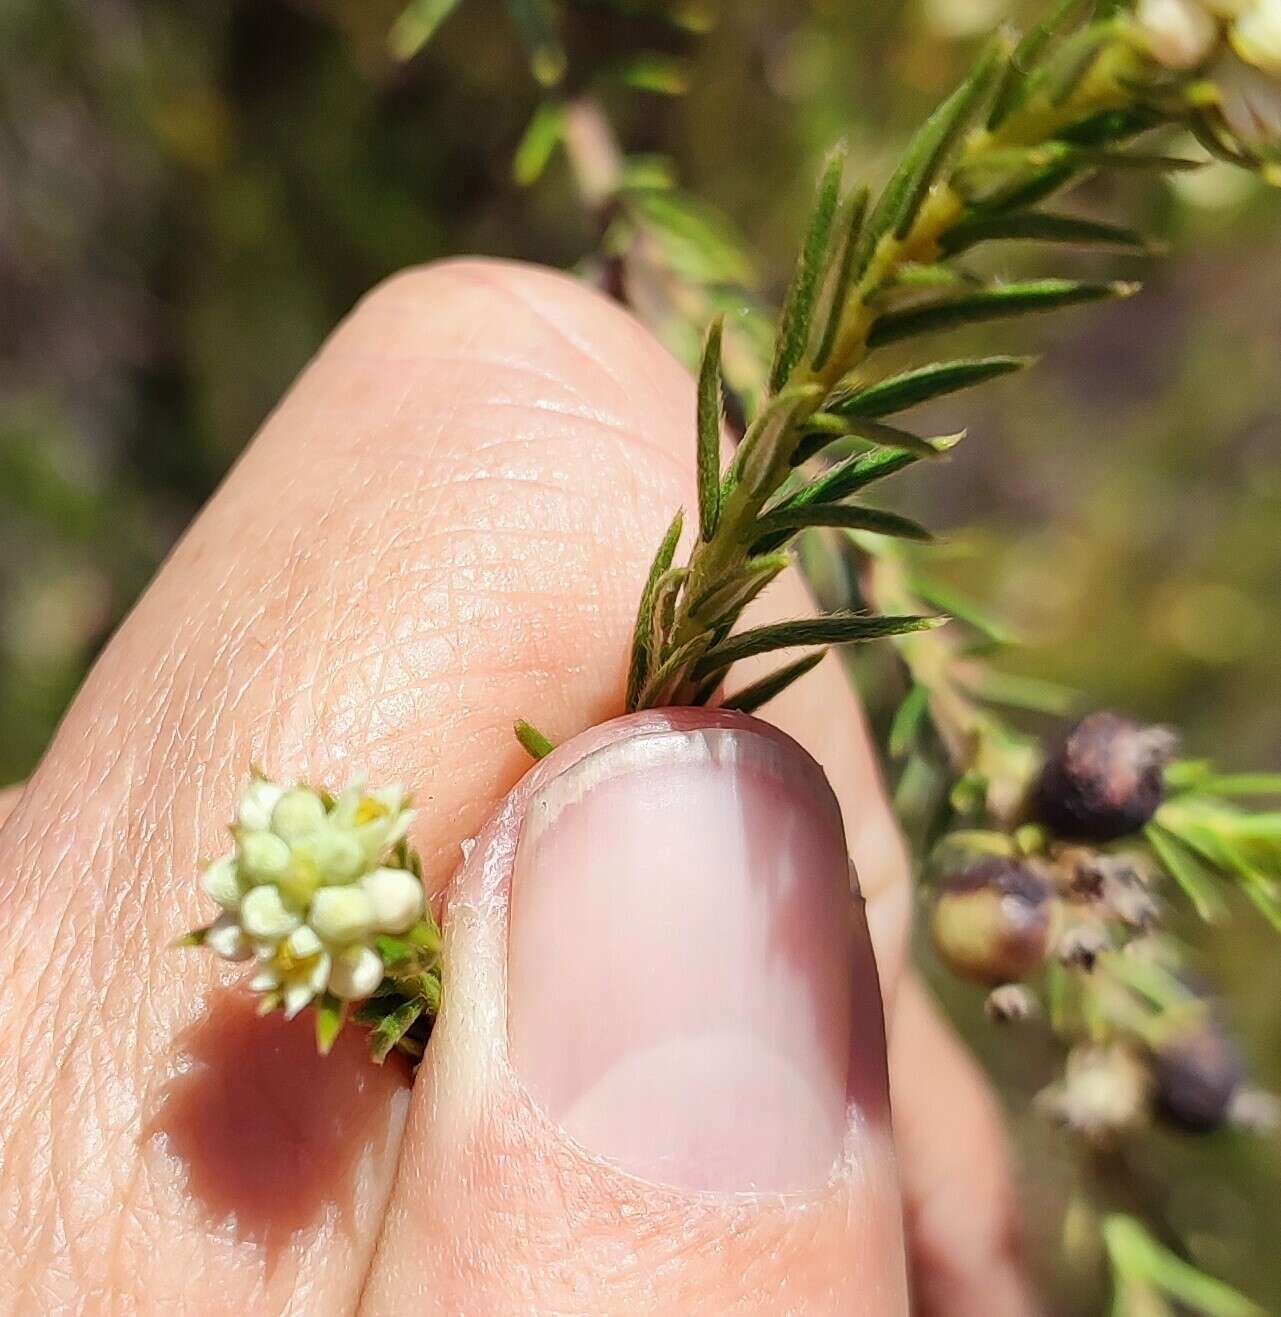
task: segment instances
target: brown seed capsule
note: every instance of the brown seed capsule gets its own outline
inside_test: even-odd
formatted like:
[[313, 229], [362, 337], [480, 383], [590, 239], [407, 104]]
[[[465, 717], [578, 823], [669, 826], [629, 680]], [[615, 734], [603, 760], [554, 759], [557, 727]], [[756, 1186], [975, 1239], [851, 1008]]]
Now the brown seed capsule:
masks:
[[1218, 1029], [1208, 1025], [1172, 1041], [1155, 1054], [1156, 1109], [1168, 1123], [1187, 1132], [1206, 1133], [1220, 1128], [1226, 1121], [1243, 1077], [1241, 1063], [1233, 1047]]
[[1176, 747], [1173, 735], [1167, 728], [1145, 727], [1111, 712], [1101, 711], [1089, 715], [1075, 726], [1046, 762], [1032, 792], [1030, 805], [1033, 816], [1063, 838], [1096, 842], [1110, 841], [1137, 832], [1149, 821], [1164, 798], [1163, 772]]
[[930, 917], [933, 939], [940, 956], [957, 975], [991, 985], [1017, 980], [1033, 972], [1044, 960], [1050, 947], [1054, 912], [1053, 892], [1049, 883], [1030, 867], [1009, 858], [984, 859], [944, 879]]

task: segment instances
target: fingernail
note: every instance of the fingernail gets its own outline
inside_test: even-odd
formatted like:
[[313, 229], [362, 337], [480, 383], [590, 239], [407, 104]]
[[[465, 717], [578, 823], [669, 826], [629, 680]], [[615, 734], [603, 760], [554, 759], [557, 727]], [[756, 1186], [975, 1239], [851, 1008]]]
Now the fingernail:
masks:
[[522, 823], [513, 872], [509, 939], [508, 1022], [511, 1060], [531, 1095], [581, 1146], [650, 1181], [696, 1190], [796, 1191], [817, 1188], [829, 1179], [842, 1150], [846, 1126], [856, 994], [878, 991], [866, 939], [855, 937], [848, 862], [839, 808], [817, 765], [787, 738], [748, 726], [651, 731], [616, 741], [589, 754], [537, 792]]

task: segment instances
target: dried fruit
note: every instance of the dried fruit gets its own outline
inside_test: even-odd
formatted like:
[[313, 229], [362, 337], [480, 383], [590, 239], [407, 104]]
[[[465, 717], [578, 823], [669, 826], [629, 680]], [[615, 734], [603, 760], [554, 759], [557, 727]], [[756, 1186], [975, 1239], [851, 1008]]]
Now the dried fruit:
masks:
[[956, 974], [983, 983], [995, 985], [1021, 979], [1038, 968], [1045, 959], [1051, 943], [1055, 907], [1053, 890], [1048, 881], [1028, 865], [1011, 859], [991, 857], [944, 878], [930, 918], [933, 938], [940, 956]]
[[1176, 745], [1169, 728], [1143, 726], [1111, 712], [1101, 711], [1089, 715], [1076, 725], [1046, 762], [1031, 794], [1031, 813], [1063, 838], [1096, 842], [1112, 841], [1138, 831], [1150, 820], [1164, 798], [1163, 773]]
[[1166, 1122], [1188, 1132], [1205, 1133], [1219, 1129], [1226, 1121], [1243, 1078], [1241, 1062], [1233, 1047], [1218, 1029], [1207, 1025], [1173, 1040], [1157, 1052], [1153, 1067], [1156, 1086], [1155, 1107]]

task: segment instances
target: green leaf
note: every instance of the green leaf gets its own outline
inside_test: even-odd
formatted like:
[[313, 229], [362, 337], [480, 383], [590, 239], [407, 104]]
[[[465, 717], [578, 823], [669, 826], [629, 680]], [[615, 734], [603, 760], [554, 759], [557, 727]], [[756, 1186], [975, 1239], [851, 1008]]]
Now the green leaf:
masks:
[[328, 1055], [342, 1030], [347, 1018], [347, 1003], [326, 992], [314, 1004], [315, 1022], [315, 1035], [317, 1048], [321, 1055]]
[[515, 736], [522, 746], [535, 760], [539, 760], [551, 753], [555, 746], [551, 740], [526, 720], [519, 719], [514, 722]]
[[689, 89], [689, 64], [683, 59], [655, 51], [643, 51], [627, 58], [609, 71], [611, 76], [632, 89], [670, 96], [681, 96]]
[[786, 389], [771, 401], [749, 427], [739, 447], [738, 454], [729, 474], [732, 481], [740, 484], [755, 496], [766, 496], [776, 484], [779, 472], [789, 467], [792, 452], [800, 436], [797, 419], [809, 416], [823, 391], [818, 385], [805, 385]]
[[962, 222], [941, 237], [940, 248], [949, 257], [982, 242], [992, 240], [1026, 240], [1101, 246], [1150, 253], [1154, 251], [1143, 235], [1134, 230], [1078, 217], [1040, 212], [1021, 212], [1005, 215], [981, 216]]
[[1083, 0], [1060, 0], [1046, 17], [1031, 27], [1018, 43], [1009, 61], [994, 99], [988, 122], [990, 128], [996, 128], [1021, 101], [1028, 77], [1035, 69], [1045, 48], [1071, 15], [1081, 4]]
[[969, 693], [989, 703], [1060, 716], [1070, 713], [1078, 705], [1079, 697], [1077, 692], [1060, 684], [1026, 675], [1001, 672], [984, 667], [973, 670], [962, 670], [959, 675], [960, 682]]
[[530, 186], [542, 175], [556, 148], [561, 142], [567, 117], [565, 104], [550, 100], [539, 105], [531, 119], [514, 154], [513, 163], [513, 178], [519, 186]]
[[774, 511], [817, 503], [839, 502], [876, 481], [897, 473], [920, 460], [916, 453], [902, 448], [879, 448], [869, 452], [856, 454], [834, 465], [778, 505]]
[[991, 379], [1023, 369], [1036, 361], [1035, 357], [1002, 355], [983, 358], [958, 360], [932, 364], [895, 375], [841, 396], [824, 409], [845, 416], [875, 418], [895, 413], [934, 399], [967, 389]]
[[889, 755], [896, 760], [906, 756], [915, 744], [918, 732], [929, 705], [929, 692], [924, 686], [914, 685], [900, 704], [894, 715], [888, 739]]
[[679, 595], [689, 575], [688, 567], [674, 567], [668, 569], [656, 585], [652, 614], [650, 652], [657, 662], [663, 654], [674, 623]]
[[1115, 297], [1128, 297], [1138, 290], [1138, 284], [1120, 282], [1092, 283], [1061, 279], [1043, 279], [995, 286], [969, 296], [937, 301], [881, 315], [868, 336], [868, 347], [880, 347], [907, 338], [1000, 318], [1050, 310]]
[[409, 1030], [424, 1013], [428, 1003], [414, 997], [383, 1017], [372, 1030], [370, 1036], [370, 1050], [372, 1058], [381, 1064], [390, 1052], [399, 1044]]
[[556, 27], [554, 15], [549, 0], [508, 0], [508, 6], [518, 31], [529, 53], [531, 68], [536, 79], [542, 86], [553, 86], [562, 79], [566, 66], [566, 57]]
[[826, 656], [826, 649], [805, 656], [771, 673], [734, 694], [723, 701], [721, 707], [745, 713], [753, 713], [813, 669]]
[[699, 371], [697, 391], [697, 471], [701, 538], [706, 542], [713, 538], [718, 524], [720, 505], [720, 451], [722, 412], [721, 352], [724, 317], [719, 315], [711, 322], [706, 335]]
[[1153, 1286], [1165, 1295], [1204, 1317], [1265, 1317], [1265, 1310], [1228, 1285], [1206, 1274], [1156, 1241], [1138, 1219], [1124, 1214], [1111, 1214], [1102, 1222], [1102, 1234], [1112, 1268], [1120, 1280]]
[[1197, 159], [1157, 154], [1100, 149], [1074, 148], [1072, 158], [1083, 165], [1096, 168], [1162, 173], [1177, 173], [1194, 172], [1204, 167], [1205, 162]]
[[784, 570], [791, 564], [791, 557], [784, 553], [770, 553], [751, 557], [733, 574], [710, 587], [690, 605], [690, 615], [709, 625], [732, 621]]
[[933, 537], [927, 529], [910, 519], [882, 509], [839, 503], [793, 505], [781, 508], [762, 517], [758, 523], [762, 539], [768, 539], [780, 531], [793, 531], [813, 527], [836, 527], [863, 531], [928, 543]]
[[914, 593], [926, 603], [968, 625], [998, 645], [1007, 646], [1018, 643], [1018, 636], [1006, 623], [990, 614], [979, 604], [962, 593], [932, 579], [917, 577], [911, 582]]
[[842, 417], [845, 423], [845, 433], [882, 447], [904, 450], [919, 458], [932, 459], [942, 456], [964, 438], [964, 431], [945, 436], [921, 437], [903, 429], [861, 416]]
[[839, 147], [829, 154], [824, 166], [802, 246], [781, 313], [774, 357], [769, 380], [770, 392], [777, 392], [785, 385], [803, 354], [811, 332], [811, 323], [816, 295], [823, 275], [839, 198], [845, 159], [845, 147]]
[[1275, 880], [1251, 867], [1238, 870], [1238, 882], [1246, 896], [1276, 931], [1281, 932], [1281, 889]]
[[1143, 831], [1157, 858], [1182, 889], [1201, 918], [1210, 923], [1220, 922], [1226, 915], [1226, 908], [1214, 876], [1195, 854], [1171, 833], [1154, 823], [1150, 823]]
[[627, 187], [620, 196], [636, 222], [648, 231], [675, 272], [693, 282], [750, 286], [754, 281], [752, 268], [743, 243], [727, 219], [709, 206], [686, 193], [672, 188]]
[[815, 325], [821, 327], [813, 355], [812, 366], [817, 371], [824, 366], [836, 342], [854, 273], [854, 259], [870, 195], [867, 186], [851, 190], [842, 203], [842, 212], [836, 227], [837, 239], [819, 291], [814, 318]]
[[1069, 100], [1090, 72], [1102, 51], [1116, 40], [1116, 30], [1111, 24], [1093, 24], [1079, 30], [1058, 46], [1044, 63], [1031, 81], [1029, 89], [1031, 94], [1043, 96], [1055, 107], [1061, 106]]
[[910, 230], [922, 203], [955, 145], [970, 126], [982, 102], [994, 87], [1006, 59], [1006, 42], [999, 37], [986, 48], [965, 80], [933, 113], [910, 143], [902, 161], [884, 190], [862, 235], [855, 267], [858, 277], [866, 271], [882, 238], [890, 234], [901, 240]]
[[1236, 774], [1212, 775], [1198, 777], [1194, 784], [1197, 791], [1208, 795], [1225, 796], [1281, 795], [1281, 773], [1241, 773]]
[[641, 689], [648, 677], [653, 659], [650, 648], [655, 595], [659, 582], [670, 567], [680, 538], [683, 526], [683, 513], [678, 511], [661, 543], [640, 598], [632, 646], [627, 687], [627, 709], [634, 710]]
[[903, 616], [876, 616], [838, 612], [822, 617], [802, 619], [757, 627], [730, 637], [710, 650], [696, 666], [696, 676], [709, 675], [745, 658], [791, 647], [854, 643], [936, 628], [946, 622], [947, 618]]
[[412, 58], [431, 38], [440, 24], [457, 6], [460, 0], [411, 0], [393, 24], [388, 37], [388, 47], [393, 58], [403, 61]]
[[642, 708], [660, 707], [670, 702], [676, 688], [711, 644], [713, 637], [711, 632], [703, 632], [678, 647], [660, 664], [643, 687], [639, 697], [637, 707]]

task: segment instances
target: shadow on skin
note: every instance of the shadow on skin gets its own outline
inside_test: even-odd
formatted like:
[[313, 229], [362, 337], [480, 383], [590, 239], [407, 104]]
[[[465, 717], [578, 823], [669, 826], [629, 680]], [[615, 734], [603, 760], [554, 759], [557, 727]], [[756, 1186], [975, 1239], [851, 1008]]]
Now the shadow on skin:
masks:
[[214, 996], [209, 1012], [176, 1040], [181, 1071], [160, 1090], [157, 1113], [144, 1131], [145, 1140], [158, 1139], [167, 1153], [182, 1164], [188, 1194], [204, 1211], [212, 1227], [229, 1224], [236, 1238], [262, 1246], [270, 1264], [296, 1235], [316, 1231], [332, 1216], [341, 1230], [352, 1217], [359, 1162], [384, 1151], [390, 1132], [390, 1097], [410, 1080], [407, 1067], [395, 1056], [380, 1068], [369, 1061], [363, 1030], [349, 1026], [328, 1058], [317, 1054], [310, 1012], [289, 1023], [280, 1016], [258, 1017], [253, 999], [240, 991]]

